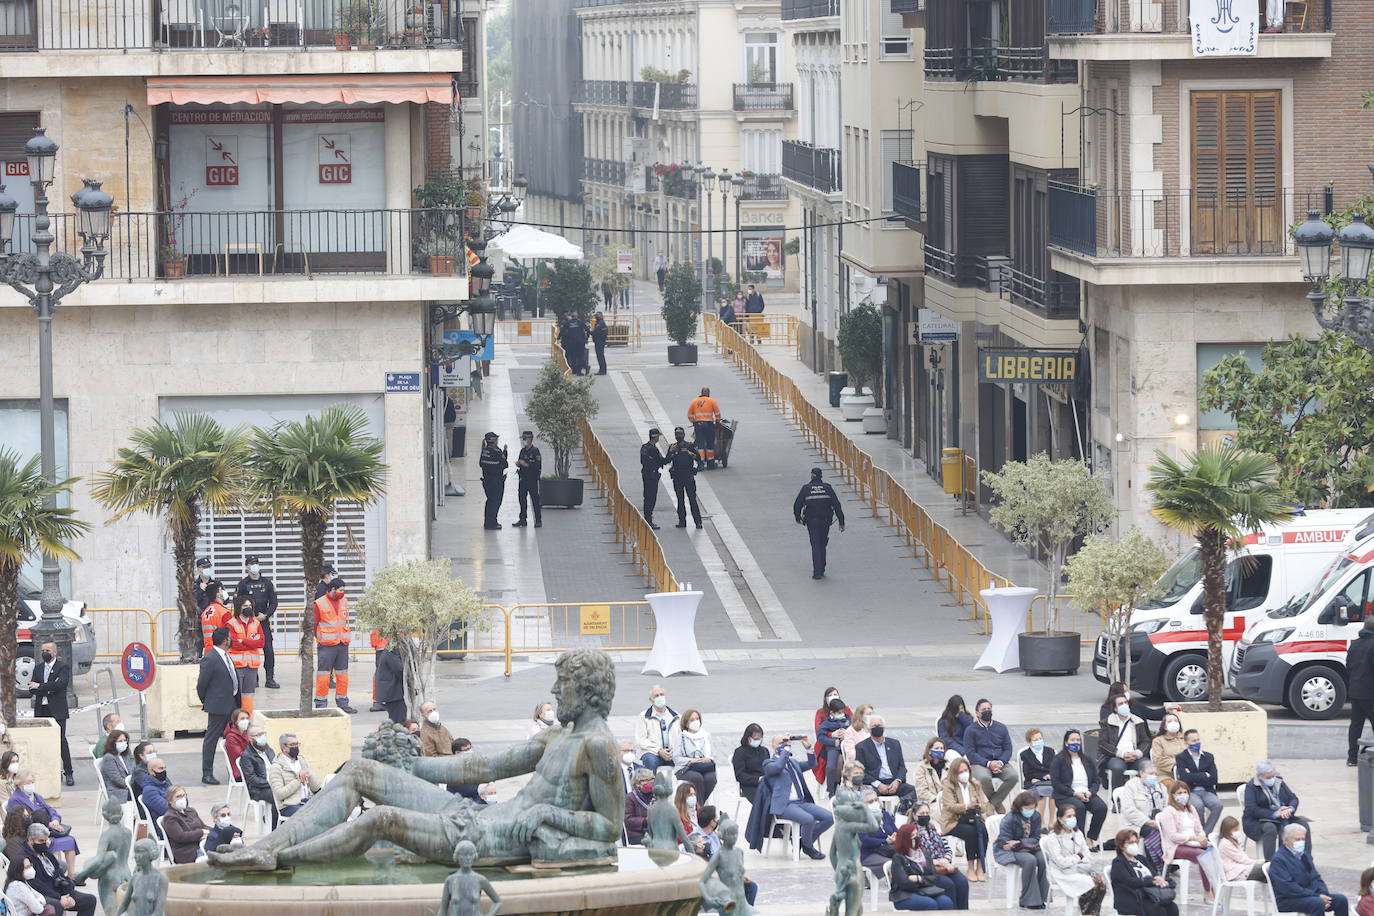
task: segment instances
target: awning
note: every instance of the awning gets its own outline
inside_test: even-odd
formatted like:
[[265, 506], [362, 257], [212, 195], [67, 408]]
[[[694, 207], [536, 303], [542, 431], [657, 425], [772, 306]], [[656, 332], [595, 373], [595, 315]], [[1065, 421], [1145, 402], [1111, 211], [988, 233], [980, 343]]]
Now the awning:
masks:
[[433, 102], [451, 104], [454, 98], [451, 76], [446, 73], [399, 74], [272, 76], [238, 77], [148, 77], [147, 82], [147, 101], [149, 105], [172, 104], [192, 104], [369, 103]]

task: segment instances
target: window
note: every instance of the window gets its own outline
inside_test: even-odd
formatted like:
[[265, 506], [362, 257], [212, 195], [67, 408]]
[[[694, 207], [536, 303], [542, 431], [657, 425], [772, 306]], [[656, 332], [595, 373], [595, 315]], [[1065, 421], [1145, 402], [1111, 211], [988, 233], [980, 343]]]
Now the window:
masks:
[[1104, 328], [1094, 328], [1094, 344], [1092, 356], [1093, 372], [1093, 398], [1095, 407], [1106, 414], [1111, 412], [1111, 334]]
[[771, 32], [745, 32], [746, 82], [750, 85], [771, 85], [777, 82], [778, 62], [778, 34]]
[[782, 130], [762, 130], [750, 129], [741, 131], [741, 160], [743, 169], [764, 175], [775, 175], [781, 173], [781, 152]]
[[892, 12], [889, 4], [884, 3], [881, 14], [881, 24], [882, 34], [880, 39], [883, 59], [912, 59], [912, 44], [910, 31], [903, 26], [901, 14]]
[[1264, 555], [1250, 555], [1233, 561], [1229, 564], [1227, 574], [1227, 611], [1251, 610], [1263, 604], [1269, 592], [1273, 561], [1271, 556]]
[[[912, 162], [913, 130], [880, 130], [881, 174], [881, 208], [884, 215], [893, 213], [893, 162], [908, 163]], [[903, 224], [892, 224], [897, 228], [904, 228]]]
[[1283, 209], [1279, 196], [1281, 159], [1280, 114], [1281, 99], [1279, 90], [1252, 91], [1196, 91], [1191, 94], [1192, 134], [1192, 163], [1191, 216], [1192, 252], [1200, 254], [1252, 254], [1278, 251], [1285, 243], [1282, 227]]

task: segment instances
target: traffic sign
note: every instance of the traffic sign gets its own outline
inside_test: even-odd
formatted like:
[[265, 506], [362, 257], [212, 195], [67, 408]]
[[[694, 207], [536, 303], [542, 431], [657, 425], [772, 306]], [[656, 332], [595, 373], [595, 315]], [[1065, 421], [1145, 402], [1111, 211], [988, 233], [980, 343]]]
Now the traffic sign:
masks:
[[132, 642], [125, 647], [121, 659], [121, 671], [124, 679], [131, 688], [141, 691], [146, 689], [153, 683], [156, 666], [154, 654], [148, 646], [139, 642]]

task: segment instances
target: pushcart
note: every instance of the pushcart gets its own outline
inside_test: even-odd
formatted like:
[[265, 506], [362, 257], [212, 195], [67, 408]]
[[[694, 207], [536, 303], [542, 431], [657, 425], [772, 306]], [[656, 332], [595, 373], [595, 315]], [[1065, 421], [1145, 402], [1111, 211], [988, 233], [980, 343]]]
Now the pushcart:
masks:
[[[728, 467], [729, 457], [738, 425], [738, 421], [721, 420], [717, 422], [716, 427], [715, 448], [703, 462], [705, 468], [714, 468], [718, 462], [721, 468]], [[696, 437], [694, 432], [692, 439], [694, 446], [696, 443]]]

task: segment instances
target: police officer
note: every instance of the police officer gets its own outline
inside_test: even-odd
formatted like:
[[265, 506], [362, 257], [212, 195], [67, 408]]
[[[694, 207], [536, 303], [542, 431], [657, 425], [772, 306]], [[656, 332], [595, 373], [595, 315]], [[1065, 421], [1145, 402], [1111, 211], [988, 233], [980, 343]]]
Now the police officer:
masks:
[[247, 555], [246, 560], [246, 576], [237, 584], [235, 598], [246, 596], [252, 600], [255, 620], [261, 625], [264, 642], [262, 652], [262, 658], [265, 677], [265, 687], [269, 689], [280, 689], [280, 684], [274, 680], [275, 658], [271, 620], [277, 610], [278, 600], [272, 580], [261, 572], [259, 555]]
[[833, 488], [822, 480], [822, 470], [817, 467], [811, 469], [811, 480], [802, 486], [794, 502], [793, 513], [798, 524], [805, 524], [808, 530], [812, 552], [813, 573], [812, 578], [818, 580], [824, 576], [826, 565], [826, 553], [830, 526], [837, 517], [841, 533], [845, 530], [844, 514]]
[[660, 469], [669, 462], [660, 451], [657, 444], [661, 434], [659, 428], [650, 428], [648, 442], [642, 445], [640, 451], [641, 473], [643, 488], [643, 515], [650, 528], [657, 531], [660, 527], [654, 523], [653, 516], [660, 484]]
[[196, 574], [193, 584], [193, 589], [196, 599], [199, 612], [204, 612], [205, 608], [214, 600], [215, 596], [208, 591], [207, 586], [215, 578], [210, 557], [202, 557], [195, 562]]
[[598, 364], [597, 375], [607, 375], [607, 367], [605, 353], [609, 335], [609, 326], [602, 312], [598, 311], [593, 318], [595, 322], [591, 335]]
[[677, 502], [678, 528], [686, 528], [686, 507], [684, 503], [684, 494], [690, 502], [691, 513], [697, 529], [703, 528], [697, 495], [695, 480], [700, 455], [696, 448], [685, 441], [685, 430], [679, 426], [674, 429], [675, 441], [668, 448], [666, 459], [674, 487]]
[[486, 432], [479, 460], [482, 482], [486, 497], [484, 516], [484, 530], [498, 530], [502, 528], [497, 519], [497, 514], [503, 499], [505, 471], [508, 465], [508, 454], [504, 447], [498, 447], [498, 435], [494, 432]]
[[335, 567], [332, 563], [326, 562], [322, 568], [322, 578], [317, 582], [312, 600], [316, 600], [329, 591], [329, 584], [337, 575]]
[[533, 444], [534, 436], [532, 431], [526, 430], [521, 433], [522, 446], [517, 457], [518, 498], [520, 509], [519, 518], [514, 527], [527, 527], [527, 499], [533, 502], [534, 528], [542, 527], [540, 488], [540, 478], [542, 466], [542, 458], [540, 450]]
[[566, 319], [560, 335], [560, 342], [565, 352], [565, 356], [570, 370], [573, 375], [582, 375], [587, 373], [588, 369], [586, 355], [587, 329], [584, 323], [575, 315], [569, 315]]

